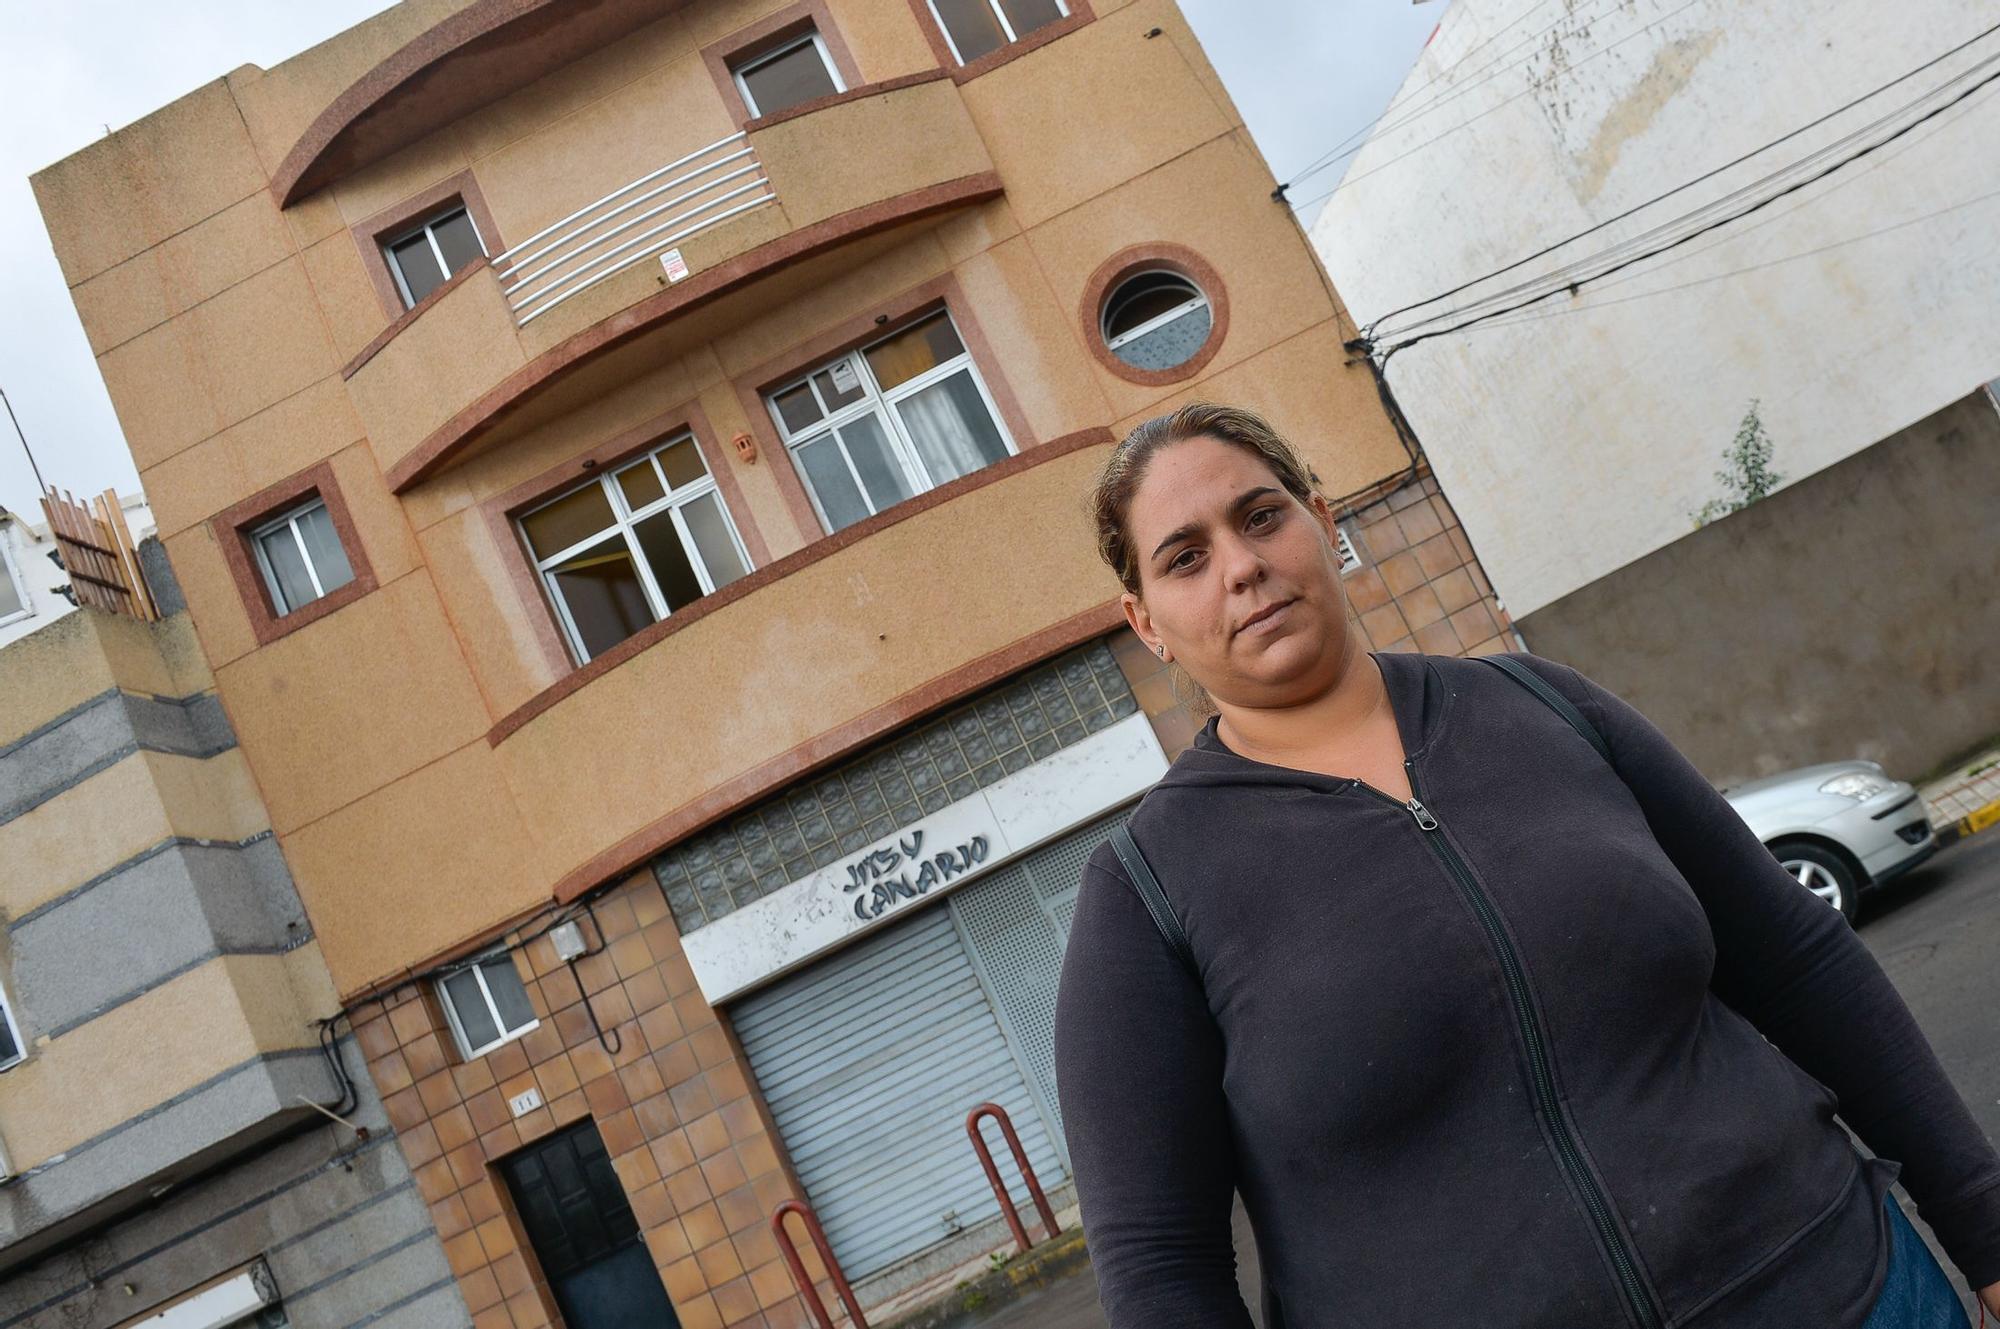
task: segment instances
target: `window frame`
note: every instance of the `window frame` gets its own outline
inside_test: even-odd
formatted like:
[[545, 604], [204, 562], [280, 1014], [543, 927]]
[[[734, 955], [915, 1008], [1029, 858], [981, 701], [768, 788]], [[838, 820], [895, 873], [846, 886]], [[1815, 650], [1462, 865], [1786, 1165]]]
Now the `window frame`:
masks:
[[421, 302], [413, 298], [406, 277], [394, 252], [395, 247], [421, 234], [425, 236], [443, 277], [438, 286], [448, 283], [455, 274], [445, 257], [435, 232], [437, 224], [460, 213], [464, 214], [480, 248], [482, 258], [491, 258], [491, 252], [471, 203], [461, 195], [454, 195], [398, 228], [381, 234], [376, 240], [384, 263], [406, 310], [413, 309]]
[[4, 982], [0, 982], [0, 1017], [4, 1017], [6, 1032], [12, 1040], [15, 1051], [11, 1058], [0, 1060], [0, 1075], [24, 1063], [28, 1058], [28, 1048], [17, 1017], [14, 1001]]
[[[541, 1017], [532, 1015], [527, 1024], [508, 1030], [483, 971], [488, 965], [503, 962], [520, 978], [519, 970], [515, 967], [512, 952], [504, 946], [480, 953], [438, 974], [433, 981], [433, 992], [444, 1013], [456, 1047], [465, 1061], [470, 1062], [526, 1035], [541, 1025]], [[446, 980], [468, 970], [472, 970], [495, 1027], [502, 1032], [497, 1039], [476, 1048], [471, 1046], [455, 1004], [446, 985]], [[533, 1010], [533, 997], [527, 991], [527, 980], [521, 980], [524, 996]]]
[[23, 529], [18, 520], [9, 523], [7, 531], [0, 531], [0, 577], [13, 589], [19, 608], [0, 614], [0, 628], [34, 616], [36, 612], [34, 603], [25, 579], [19, 567], [8, 531]]
[[[320, 620], [377, 589], [375, 573], [335, 473], [335, 457], [314, 464], [208, 518], [207, 525], [243, 603], [247, 623], [258, 646], [264, 646]], [[268, 526], [278, 517], [307, 507], [315, 497], [323, 501], [352, 574], [350, 581], [288, 613], [280, 613], [260, 564], [252, 531]]]
[[760, 106], [745, 77], [756, 69], [808, 44], [815, 49], [834, 86], [834, 95], [844, 93], [850, 89], [816, 23], [803, 30], [757, 50], [755, 54], [740, 59], [732, 58], [728, 64], [729, 75], [751, 120], [793, 109], [788, 107], [769, 112]]
[[[1106, 294], [1103, 311], [1100, 317], [1100, 333], [1107, 348], [1115, 353], [1122, 346], [1174, 322], [1198, 309], [1211, 309], [1211, 328], [1214, 324], [1211, 302], [1199, 283], [1180, 271], [1161, 265], [1135, 270], [1121, 277]], [[1193, 298], [1124, 332], [1112, 337], [1106, 324], [1112, 312], [1112, 305], [1122, 290], [1133, 282], [1148, 276], [1163, 276], [1173, 278], [1188, 285], [1195, 293]]]
[[[999, 55], [1018, 45], [1025, 37], [1015, 32], [1011, 22], [998, 0], [983, 0], [994, 15], [1006, 39], [1002, 45], [970, 62], [963, 58], [949, 27], [938, 10], [934, 0], [923, 0], [925, 8], [943, 38], [946, 48], [959, 68], [963, 68]], [[1030, 37], [1046, 28], [1074, 17], [1078, 11], [1069, 0], [1053, 0], [1060, 12], [1057, 18], [1025, 35]]]
[[[710, 461], [693, 428], [685, 426], [634, 454], [595, 468], [582, 482], [565, 485], [513, 511], [509, 517], [533, 574], [553, 612], [565, 644], [579, 668], [595, 658], [587, 650], [567, 604], [551, 575], [552, 568], [581, 552], [607, 540], [614, 532], [622, 537], [635, 566], [655, 624], [668, 620], [676, 610], [661, 611], [666, 602], [633, 528], [666, 511], [703, 593], [699, 601], [720, 590], [679, 509], [713, 493], [746, 577], [757, 568]], [[593, 483], [606, 489], [614, 523], [544, 558], [537, 553], [527, 534], [526, 518], [583, 490]], [[699, 480], [677, 487], [668, 484], [658, 455], [684, 442], [694, 447], [707, 473]], [[663, 492], [661, 497], [639, 508], [632, 508], [616, 478], [625, 471], [650, 463]]]
[[[355, 575], [351, 558], [349, 562], [349, 579], [330, 589], [324, 586], [299, 526], [299, 519], [316, 508], [327, 510], [330, 524], [334, 513], [323, 495], [316, 491], [286, 510], [245, 530], [252, 554], [278, 618], [283, 618], [321, 600], [352, 582]], [[275, 568], [270, 563], [264, 540], [281, 528], [288, 528], [310, 581], [316, 593], [313, 599], [297, 605], [287, 605]]]
[[[932, 478], [898, 412], [888, 408], [963, 369], [967, 370], [1010, 457], [1019, 455], [1021, 450], [973, 354], [971, 343], [949, 306], [941, 304], [902, 319], [890, 329], [835, 354], [819, 358], [760, 392], [768, 415], [825, 534], [836, 533], [811, 477], [798, 457], [801, 446], [830, 434], [871, 518], [888, 509], [876, 507], [836, 429], [871, 413], [880, 419], [891, 452], [911, 490], [912, 499], [950, 481]], [[884, 392], [866, 358], [866, 351], [941, 315], [947, 320], [962, 349], [958, 355]], [[864, 392], [861, 400], [828, 411], [813, 377], [845, 359], [854, 363]], [[823, 414], [805, 434], [795, 436], [776, 405], [778, 397], [804, 384]]]

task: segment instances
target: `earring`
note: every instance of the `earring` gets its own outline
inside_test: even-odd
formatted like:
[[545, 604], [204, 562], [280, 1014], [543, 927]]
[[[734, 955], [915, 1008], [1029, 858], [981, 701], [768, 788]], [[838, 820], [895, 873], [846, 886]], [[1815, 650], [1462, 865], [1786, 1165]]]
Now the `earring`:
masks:
[[1157, 656], [1163, 660], [1165, 659], [1166, 649], [1164, 644], [1156, 644], [1154, 648]]

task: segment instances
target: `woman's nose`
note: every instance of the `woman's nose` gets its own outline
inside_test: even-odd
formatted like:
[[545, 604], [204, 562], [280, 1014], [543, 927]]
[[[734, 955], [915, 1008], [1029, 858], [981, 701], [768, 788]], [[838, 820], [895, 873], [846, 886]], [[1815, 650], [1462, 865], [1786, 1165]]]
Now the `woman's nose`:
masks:
[[1249, 542], [1241, 540], [1227, 540], [1218, 543], [1216, 550], [1216, 565], [1221, 570], [1226, 586], [1232, 589], [1255, 584], [1267, 575], [1267, 564], [1259, 551]]

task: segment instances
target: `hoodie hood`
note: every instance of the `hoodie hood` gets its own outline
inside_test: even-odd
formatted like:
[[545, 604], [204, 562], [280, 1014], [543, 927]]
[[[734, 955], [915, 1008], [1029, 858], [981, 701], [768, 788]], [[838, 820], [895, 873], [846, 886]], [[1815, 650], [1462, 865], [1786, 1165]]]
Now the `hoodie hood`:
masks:
[[[1341, 793], [1360, 783], [1357, 777], [1334, 776], [1255, 760], [1231, 750], [1218, 735], [1219, 716], [1210, 716], [1188, 747], [1177, 756], [1156, 787], [1201, 786], [1277, 786]], [[1407, 758], [1418, 759], [1435, 739], [1442, 726], [1451, 693], [1427, 653], [1370, 651], [1366, 652], [1379, 665]]]

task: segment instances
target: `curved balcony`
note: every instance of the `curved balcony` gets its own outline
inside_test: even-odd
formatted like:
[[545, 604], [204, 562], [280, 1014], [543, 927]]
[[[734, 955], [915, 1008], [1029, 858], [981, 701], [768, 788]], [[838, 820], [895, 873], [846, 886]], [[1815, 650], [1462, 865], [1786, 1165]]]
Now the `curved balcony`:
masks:
[[[617, 386], [630, 362], [654, 362], [675, 353], [681, 316], [725, 301], [747, 318], [782, 297], [763, 280], [781, 268], [794, 281], [817, 265], [836, 270], [861, 242], [921, 226], [1001, 193], [991, 160], [954, 84], [939, 71], [863, 87], [749, 126], [747, 132], [674, 159], [606, 198], [591, 202], [440, 292], [353, 370], [349, 387], [395, 490], [405, 491], [476, 450], [503, 441], [513, 418], [531, 401], [551, 410]], [[661, 260], [677, 253], [685, 274]]]
[[[1076, 500], [1114, 440], [1108, 430], [1096, 429], [1045, 443], [896, 506], [759, 570], [601, 656], [502, 721], [488, 737], [532, 838], [547, 848], [561, 898], [589, 888], [720, 815], [941, 705], [1122, 623], [1115, 584], [1098, 560]], [[950, 577], [911, 575], [948, 562], [956, 569]]]

